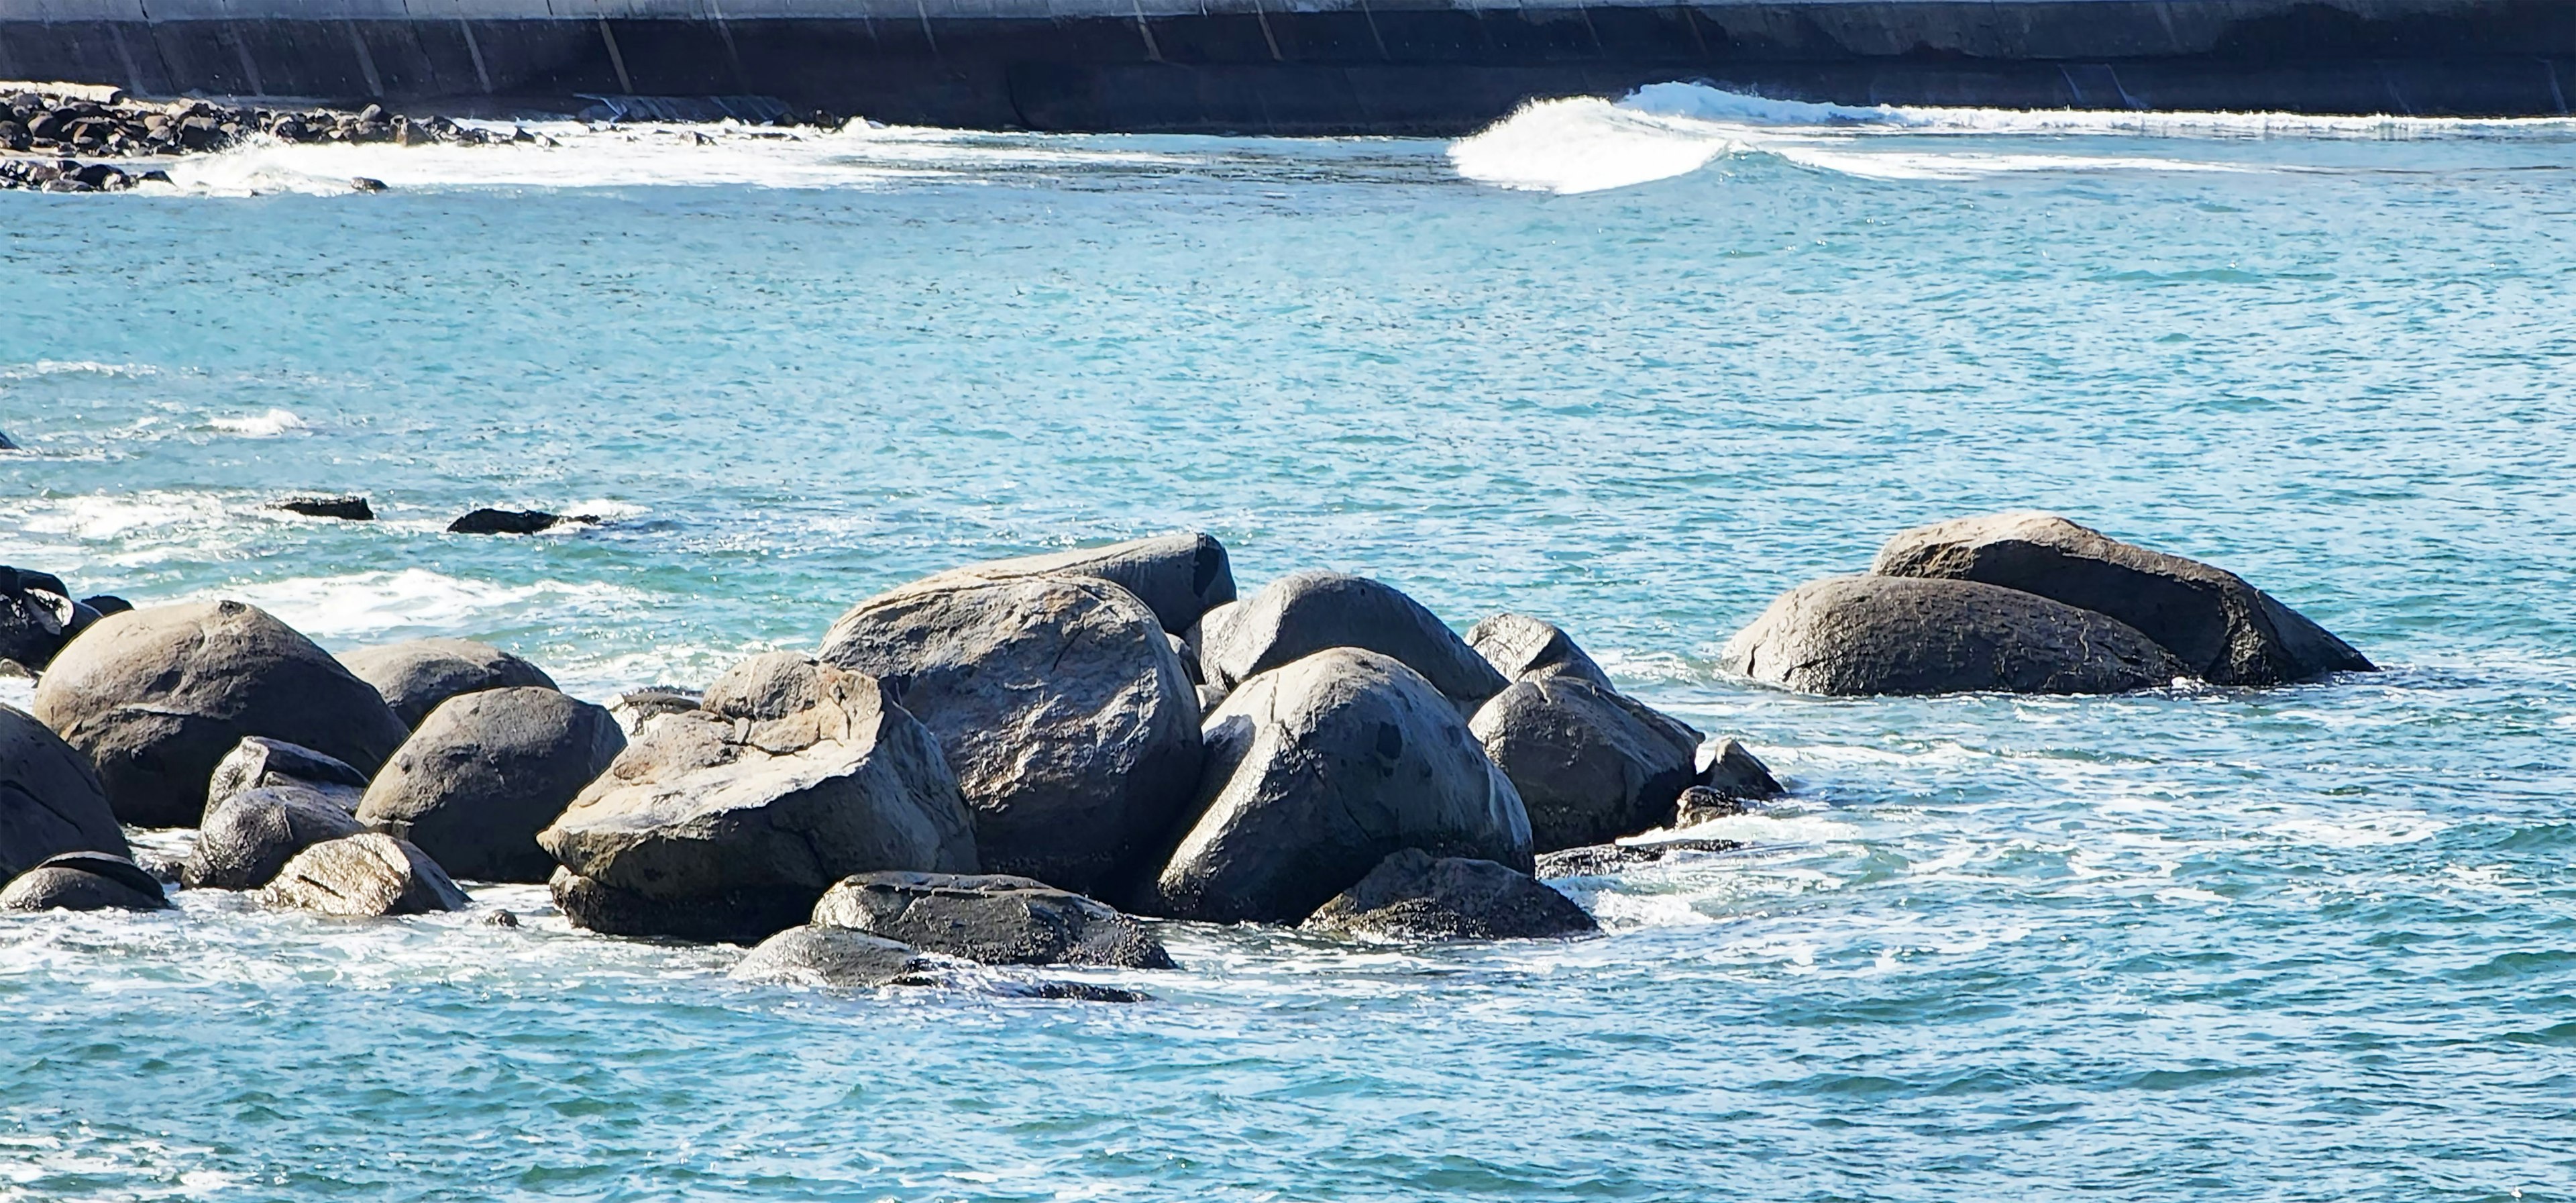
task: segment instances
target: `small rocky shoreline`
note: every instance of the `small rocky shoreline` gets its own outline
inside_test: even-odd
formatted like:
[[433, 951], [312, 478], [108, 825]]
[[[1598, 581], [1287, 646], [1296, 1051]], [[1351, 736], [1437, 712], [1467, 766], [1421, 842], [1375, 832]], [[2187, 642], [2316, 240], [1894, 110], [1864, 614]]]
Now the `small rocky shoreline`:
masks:
[[[538, 665], [480, 642], [437, 638], [329, 654], [264, 610], [231, 600], [131, 608], [34, 570], [0, 569], [0, 653], [38, 676], [32, 712], [0, 709], [0, 911], [167, 908], [166, 885], [250, 892], [269, 908], [363, 917], [472, 909], [457, 880], [545, 884], [572, 925], [600, 934], [750, 944], [739, 978], [848, 988], [955, 984], [951, 965], [1173, 968], [1150, 919], [1279, 925], [1326, 939], [1389, 941], [1573, 937], [1599, 930], [1588, 912], [1541, 879], [1602, 876], [1739, 847], [1681, 830], [1770, 804], [1784, 788], [1750, 751], [1625, 695], [1563, 628], [1527, 614], [1497, 613], [1463, 634], [1385, 582], [1331, 571], [1296, 571], [1239, 596], [1226, 548], [1211, 535], [1187, 531], [1103, 547], [963, 565], [857, 602], [809, 650], [756, 654], [699, 690], [641, 689], [606, 707], [568, 697]], [[2197, 681], [2254, 688], [2373, 667], [2359, 653], [2230, 572], [2118, 541], [2053, 515], [2020, 512], [1902, 531], [1865, 574], [1800, 585], [1728, 645], [1743, 675], [1807, 693], [2114, 692]], [[138, 866], [127, 827], [198, 829], [183, 864]], [[1122, 999], [1122, 991], [1023, 980], [1009, 989], [1048, 997]], [[306, 511], [359, 519], [358, 499], [304, 499]]]

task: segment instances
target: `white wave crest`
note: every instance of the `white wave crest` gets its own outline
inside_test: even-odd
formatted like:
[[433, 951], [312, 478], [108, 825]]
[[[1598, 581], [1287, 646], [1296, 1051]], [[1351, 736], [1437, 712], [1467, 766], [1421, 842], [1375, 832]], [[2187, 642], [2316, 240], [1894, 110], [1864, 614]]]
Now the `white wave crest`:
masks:
[[294, 578], [225, 587], [210, 594], [256, 604], [318, 641], [354, 643], [436, 635], [470, 635], [540, 620], [607, 617], [636, 611], [648, 598], [634, 590], [602, 584], [547, 581], [518, 585], [464, 579], [418, 568], [332, 576]]
[[276, 438], [289, 432], [310, 430], [308, 423], [293, 412], [282, 408], [271, 408], [263, 414], [231, 416], [219, 416], [211, 419], [211, 425], [217, 430], [250, 438]]
[[107, 363], [95, 361], [72, 361], [39, 360], [25, 363], [0, 365], [0, 380], [26, 380], [69, 375], [94, 375], [112, 377], [136, 378], [157, 375], [160, 369], [152, 365]]
[[2157, 154], [2015, 153], [1887, 141], [1892, 137], [1982, 135], [2127, 136], [2157, 139], [2232, 139], [2269, 138], [2407, 140], [2450, 138], [2567, 137], [2576, 133], [2576, 118], [2495, 118], [2335, 117], [2274, 113], [2055, 111], [1909, 106], [1848, 106], [1773, 99], [1696, 84], [1666, 83], [1641, 88], [1618, 102], [1583, 97], [1535, 102], [1487, 129], [1451, 145], [1452, 165], [1469, 180], [1515, 189], [1576, 195], [1686, 175], [1726, 155], [1765, 153], [1806, 168], [1870, 179], [1956, 181], [2013, 173], [2126, 171], [2239, 172], [2259, 169]]

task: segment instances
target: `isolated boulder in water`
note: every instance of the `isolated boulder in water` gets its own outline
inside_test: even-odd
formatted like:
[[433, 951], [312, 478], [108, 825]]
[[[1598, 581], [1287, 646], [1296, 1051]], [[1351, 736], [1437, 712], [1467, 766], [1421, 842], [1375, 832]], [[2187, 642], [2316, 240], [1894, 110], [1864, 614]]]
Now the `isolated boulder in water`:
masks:
[[1783, 595], [1725, 646], [1728, 667], [1758, 680], [1804, 692], [1832, 695], [1927, 694], [1968, 691], [2072, 694], [2121, 692], [2168, 684], [2189, 670], [2152, 640], [2116, 619], [2016, 590], [1976, 582], [1872, 576], [1832, 577], [1802, 585]]
[[296, 909], [337, 916], [372, 917], [464, 910], [470, 903], [465, 895], [433, 859], [411, 843], [381, 833], [365, 832], [311, 845], [288, 860], [258, 896], [261, 904], [273, 909]]
[[2124, 543], [2058, 516], [2036, 512], [2016, 512], [1955, 520], [1900, 532], [1880, 550], [1871, 570], [1879, 575], [1976, 581], [2030, 593], [2117, 619], [2164, 646], [2195, 676], [2222, 685], [2268, 685], [2303, 680], [2334, 671], [2372, 671], [2376, 666], [2340, 639], [2234, 574], [2201, 562]]
[[191, 888], [250, 890], [269, 884], [292, 857], [315, 844], [362, 833], [368, 828], [333, 799], [307, 788], [289, 785], [254, 788], [230, 793], [208, 811], [199, 826], [195, 847], [181, 867], [181, 881]]
[[1331, 648], [1344, 647], [1374, 651], [1408, 665], [1448, 698], [1477, 704], [1501, 691], [1508, 682], [1488, 663], [1427, 609], [1392, 586], [1367, 578], [1331, 572], [1300, 572], [1276, 580], [1228, 614], [1220, 627], [1202, 629], [1201, 666], [1210, 683], [1230, 688], [1256, 675]]
[[1197, 784], [1200, 759], [1198, 698], [1153, 613], [1122, 587], [1088, 576], [920, 582], [861, 603], [838, 620], [824, 639], [822, 660], [882, 678], [902, 704], [936, 735], [974, 816], [977, 848], [986, 869], [1033, 877], [1067, 889], [1090, 891], [1149, 852], [1167, 832]]
[[302, 496], [286, 498], [270, 503], [270, 508], [303, 516], [335, 519], [349, 521], [373, 521], [375, 516], [368, 498], [358, 495], [338, 495], [334, 496]]
[[1529, 819], [1511, 783], [1494, 767], [1450, 701], [1412, 668], [1379, 653], [1339, 647], [1249, 679], [1207, 720], [1209, 763], [1196, 819], [1135, 900], [1139, 912], [1189, 919], [1294, 923], [1368, 873], [1384, 856], [1404, 848], [1495, 860], [1526, 871], [1532, 864]]
[[816, 706], [783, 719], [725, 720], [701, 710], [647, 719], [626, 751], [537, 840], [566, 869], [551, 880], [559, 907], [578, 925], [608, 933], [751, 941], [805, 921], [826, 889], [849, 875], [883, 869], [971, 873], [978, 869], [973, 829], [954, 777], [932, 735], [863, 674], [836, 679]]
[[1485, 939], [1558, 937], [1598, 931], [1597, 922], [1575, 902], [1524, 872], [1487, 860], [1453, 857], [1436, 858], [1416, 848], [1392, 853], [1358, 882], [1317, 909], [1302, 925], [1312, 931], [1400, 940]]
[[1590, 679], [1569, 675], [1525, 677], [1491, 699], [1470, 719], [1470, 729], [1523, 799], [1536, 852], [1604, 842], [1657, 827], [1671, 820], [1675, 797], [1694, 782], [1700, 732]]
[[736, 980], [765, 984], [798, 985], [822, 988], [861, 989], [923, 981], [933, 966], [905, 944], [850, 929], [819, 926], [800, 926], [781, 931], [756, 945], [730, 972]]
[[1123, 587], [1153, 611], [1164, 630], [1176, 634], [1186, 632], [1209, 609], [1235, 600], [1236, 593], [1227, 550], [1216, 538], [1201, 532], [1179, 532], [1103, 546], [977, 563], [935, 574], [919, 584], [946, 584], [965, 579], [995, 581], [1040, 576], [1081, 576], [1105, 580]]
[[695, 701], [697, 707], [724, 718], [763, 720], [782, 718], [820, 704], [831, 682], [846, 671], [799, 653], [779, 651], [756, 655], [729, 668]]
[[232, 795], [259, 788], [293, 788], [316, 795], [347, 813], [356, 811], [368, 781], [367, 775], [336, 758], [284, 741], [255, 736], [242, 739], [213, 769], [208, 783], [205, 814], [210, 814]]
[[113, 909], [156, 910], [170, 906], [160, 882], [127, 858], [103, 852], [79, 851], [54, 856], [10, 880], [0, 892], [0, 911], [91, 910]]
[[813, 924], [864, 931], [931, 952], [989, 964], [1072, 964], [1171, 969], [1173, 963], [1161, 943], [1134, 920], [1097, 900], [1015, 876], [880, 872], [853, 876], [832, 887], [814, 907]]
[[91, 764], [34, 716], [0, 704], [0, 883], [55, 855], [77, 851], [94, 851], [128, 857], [131, 851]]
[[625, 749], [626, 737], [607, 710], [548, 688], [511, 688], [470, 693], [449, 699], [432, 712], [369, 784], [356, 816], [372, 828], [413, 842], [455, 875], [470, 879], [533, 883], [546, 881], [556, 865], [535, 840]]
[[485, 534], [531, 534], [541, 532], [563, 523], [588, 521], [580, 516], [568, 517], [545, 511], [477, 508], [454, 520], [446, 530], [450, 533]]
[[1743, 800], [1758, 800], [1779, 796], [1784, 790], [1763, 762], [1733, 737], [1718, 740], [1708, 757], [1706, 766], [1700, 773], [1697, 784], [1727, 797]]
[[556, 683], [533, 663], [487, 644], [462, 639], [429, 638], [353, 650], [338, 658], [356, 676], [375, 688], [406, 726], [414, 729], [442, 702], [462, 694], [505, 688], [556, 688]]
[[1538, 675], [1563, 675], [1581, 678], [1606, 687], [1611, 684], [1607, 675], [1565, 632], [1550, 622], [1517, 613], [1502, 613], [1480, 621], [1468, 632], [1467, 643], [1506, 679], [1519, 680]]
[[212, 770], [247, 735], [295, 742], [372, 773], [401, 743], [407, 732], [379, 695], [314, 644], [262, 610], [234, 600], [153, 607], [109, 617], [65, 649], [36, 691], [34, 713], [92, 760], [119, 819], [136, 826], [185, 826], [202, 815]]

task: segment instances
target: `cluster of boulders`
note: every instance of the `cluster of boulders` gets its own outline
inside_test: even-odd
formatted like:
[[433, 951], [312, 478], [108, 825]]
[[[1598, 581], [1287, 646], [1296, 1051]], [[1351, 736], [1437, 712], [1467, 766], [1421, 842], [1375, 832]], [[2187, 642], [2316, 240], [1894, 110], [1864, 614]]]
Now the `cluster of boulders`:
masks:
[[2122, 542], [2053, 514], [2015, 512], [1956, 520], [1900, 532], [1882, 547], [1868, 573], [1809, 582], [1784, 594], [1725, 647], [1728, 667], [1755, 679], [1806, 692], [1847, 695], [1990, 691], [2063, 694], [2124, 692], [2195, 681], [2224, 686], [2272, 686], [2376, 667], [2350, 645], [2234, 574], [2207, 564]]
[[[264, 611], [233, 600], [162, 606], [50, 628], [32, 714], [0, 714], [11, 752], [0, 869], [17, 876], [0, 908], [162, 905], [163, 892], [129, 857], [119, 825], [198, 828], [195, 850], [172, 874], [188, 888], [254, 891], [264, 905], [338, 915], [396, 915], [468, 906], [454, 880], [545, 883], [572, 924], [605, 933], [756, 943], [745, 977], [864, 984], [936, 979], [953, 964], [1169, 967], [1168, 952], [1138, 916], [1305, 926], [1320, 933], [1406, 939], [1560, 936], [1594, 930], [1582, 908], [1533, 877], [1535, 857], [1725, 813], [1779, 786], [1732, 740], [1702, 756], [1699, 732], [1624, 695], [1561, 629], [1524, 615], [1491, 617], [1463, 637], [1388, 584], [1338, 573], [1297, 572], [1239, 600], [1225, 547], [1195, 533], [954, 569], [858, 603], [829, 628], [814, 654], [769, 652], [732, 667], [702, 692], [648, 690], [607, 709], [563, 695], [537, 666], [481, 643], [428, 639], [332, 656]], [[28, 612], [66, 615], [60, 584], [45, 578]]]
[[77, 599], [59, 577], [44, 572], [0, 566], [0, 675], [31, 676], [47, 667], [62, 647], [106, 615], [130, 610], [132, 605], [113, 595], [95, 595]]
[[506, 136], [435, 117], [417, 120], [370, 105], [356, 112], [317, 109], [295, 110], [231, 107], [195, 99], [161, 103], [134, 100], [112, 89], [85, 88], [70, 92], [18, 91], [0, 102], [0, 153], [32, 153], [40, 158], [0, 161], [0, 186], [55, 191], [114, 191], [153, 177], [168, 178], [157, 171], [132, 173], [107, 162], [82, 163], [78, 157], [128, 159], [221, 151], [258, 136], [289, 143], [477, 144], [533, 138], [522, 130]]

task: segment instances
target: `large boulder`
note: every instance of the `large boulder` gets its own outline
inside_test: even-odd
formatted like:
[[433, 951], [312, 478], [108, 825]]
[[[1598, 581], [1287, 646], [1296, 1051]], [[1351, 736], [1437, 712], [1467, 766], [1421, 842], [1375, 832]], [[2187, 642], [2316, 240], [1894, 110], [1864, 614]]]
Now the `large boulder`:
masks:
[[1247, 680], [1206, 721], [1209, 762], [1195, 819], [1156, 873], [1138, 891], [1133, 910], [1175, 918], [1294, 923], [1365, 875], [1385, 856], [1404, 848], [1494, 860], [1527, 871], [1532, 865], [1530, 824], [1522, 802], [1447, 699], [1416, 671], [1385, 655], [1337, 647]]
[[880, 872], [853, 876], [832, 887], [815, 906], [812, 924], [862, 931], [936, 953], [989, 964], [1078, 964], [1162, 969], [1174, 966], [1162, 944], [1136, 921], [1095, 900], [1019, 876]]
[[135, 826], [162, 827], [192, 825], [203, 812], [213, 767], [246, 736], [265, 736], [301, 744], [371, 774], [402, 743], [407, 731], [377, 693], [303, 636], [260, 609], [234, 600], [150, 607], [107, 617], [61, 652], [36, 691], [34, 714], [92, 760], [119, 819]]
[[697, 707], [724, 718], [763, 720], [778, 719], [813, 707], [821, 701], [832, 679], [846, 671], [794, 652], [780, 651], [758, 654], [729, 668], [694, 702]]
[[1340, 935], [1399, 940], [1486, 939], [1561, 937], [1598, 931], [1597, 922], [1574, 901], [1526, 873], [1488, 860], [1432, 856], [1418, 849], [1403, 849], [1386, 857], [1367, 876], [1317, 909], [1302, 925], [1309, 930]]
[[432, 858], [411, 843], [381, 833], [364, 832], [312, 845], [289, 859], [257, 897], [263, 906], [350, 917], [375, 917], [461, 910], [468, 908], [469, 899]]
[[141, 910], [166, 909], [170, 904], [159, 881], [125, 857], [94, 851], [77, 851], [54, 856], [10, 880], [0, 892], [0, 911], [32, 912], [58, 909], [78, 911], [110, 909]]
[[313, 845], [365, 832], [366, 825], [330, 797], [296, 785], [256, 787], [228, 794], [205, 814], [192, 852], [181, 866], [181, 881], [190, 888], [252, 890], [267, 885], [294, 856]]
[[2373, 671], [2376, 666], [2349, 645], [2236, 575], [2201, 562], [2124, 543], [2056, 515], [2026, 511], [1960, 519], [1900, 532], [1880, 549], [1871, 571], [1887, 576], [1968, 580], [2018, 590], [2116, 618], [2167, 648], [2194, 675], [2221, 685], [2268, 685], [2303, 680], [2334, 671]]
[[90, 851], [130, 857], [130, 848], [91, 764], [46, 726], [25, 712], [0, 704], [0, 883], [61, 852]]
[[455, 638], [429, 638], [352, 650], [338, 658], [357, 677], [375, 688], [407, 728], [417, 728], [442, 702], [462, 694], [506, 688], [556, 688], [556, 683], [533, 663], [488, 644]]
[[974, 816], [976, 842], [984, 867], [1087, 893], [1150, 852], [1167, 832], [1196, 785], [1200, 762], [1198, 697], [1154, 614], [1121, 586], [1086, 576], [920, 582], [859, 604], [833, 624], [820, 653], [823, 661], [880, 677], [938, 739]]
[[2113, 618], [2020, 591], [1974, 582], [1869, 575], [1830, 578], [1801, 585], [1783, 595], [1725, 646], [1729, 668], [1764, 682], [1804, 692], [1832, 695], [1925, 694], [1970, 691], [2073, 694], [2121, 692], [2169, 684], [2189, 670], [2150, 638]]
[[976, 563], [933, 575], [921, 584], [944, 584], [964, 580], [996, 581], [1042, 576], [1081, 576], [1102, 579], [1118, 585], [1147, 605], [1167, 632], [1178, 634], [1188, 631], [1208, 609], [1236, 600], [1236, 589], [1226, 548], [1216, 539], [1202, 532], [1178, 532], [1098, 547]]
[[32, 671], [43, 671], [74, 632], [81, 615], [58, 578], [48, 574], [0, 566], [0, 660], [10, 660]]
[[826, 889], [849, 875], [883, 869], [973, 873], [978, 869], [973, 829], [954, 777], [931, 733], [862, 674], [836, 678], [815, 706], [778, 720], [728, 720], [698, 709], [649, 718], [625, 752], [537, 840], [565, 868], [551, 880], [558, 905], [577, 925], [610, 933], [749, 942], [804, 922]]
[[227, 799], [239, 793], [261, 788], [289, 788], [319, 796], [346, 813], [357, 810], [369, 777], [339, 759], [284, 741], [254, 736], [245, 738], [213, 768], [208, 784], [205, 814], [211, 815]]
[[1406, 664], [1447, 697], [1471, 707], [1501, 691], [1508, 682], [1494, 667], [1427, 609], [1394, 587], [1365, 577], [1309, 570], [1278, 579], [1225, 615], [1221, 623], [1203, 624], [1198, 645], [1203, 675], [1210, 684], [1230, 689], [1252, 677], [1333, 647], [1371, 650]]
[[1527, 811], [1535, 852], [1606, 842], [1663, 825], [1672, 819], [1675, 798], [1695, 781], [1699, 731], [1584, 676], [1543, 674], [1521, 679], [1486, 703], [1470, 720], [1470, 729], [1518, 792]]
[[1530, 616], [1506, 612], [1479, 621], [1466, 636], [1470, 646], [1508, 680], [1522, 680], [1533, 676], [1568, 675], [1606, 686], [1612, 685], [1605, 671], [1558, 626]]
[[733, 979], [755, 983], [842, 989], [861, 989], [898, 984], [929, 984], [932, 964], [904, 944], [854, 930], [821, 926], [799, 926], [780, 931], [754, 947], [730, 972]]
[[369, 784], [356, 816], [372, 828], [416, 843], [453, 875], [475, 880], [536, 883], [546, 881], [556, 865], [535, 840], [624, 750], [627, 738], [607, 710], [545, 687], [490, 689], [452, 697], [433, 711]]

